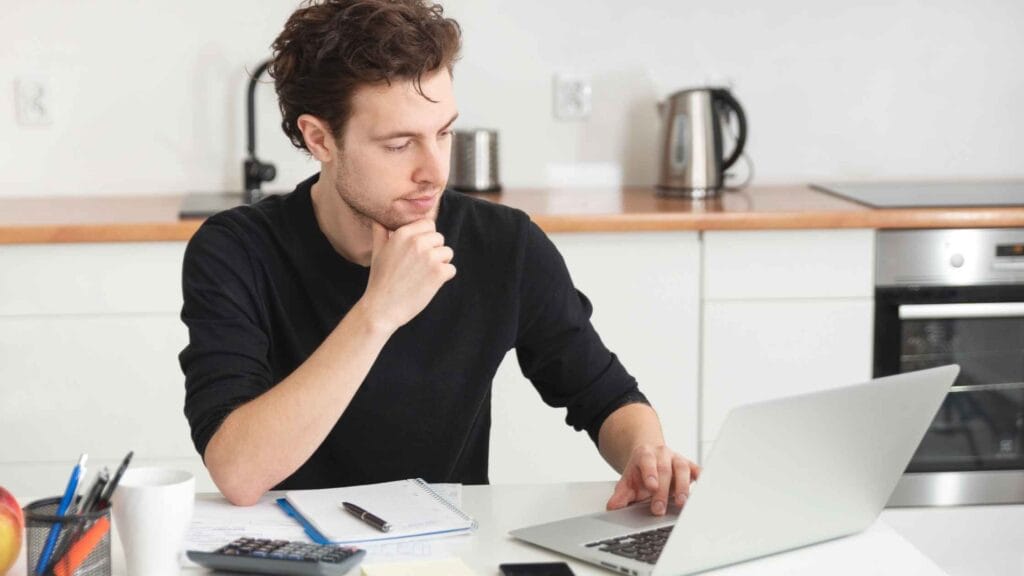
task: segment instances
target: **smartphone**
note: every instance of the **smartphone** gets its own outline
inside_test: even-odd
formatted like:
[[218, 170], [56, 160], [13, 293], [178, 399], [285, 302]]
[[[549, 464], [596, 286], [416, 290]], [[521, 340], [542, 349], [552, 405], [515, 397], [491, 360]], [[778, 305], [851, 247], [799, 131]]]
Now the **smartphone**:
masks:
[[503, 576], [575, 576], [570, 567], [564, 562], [551, 562], [549, 563], [508, 563], [500, 564], [499, 568]]

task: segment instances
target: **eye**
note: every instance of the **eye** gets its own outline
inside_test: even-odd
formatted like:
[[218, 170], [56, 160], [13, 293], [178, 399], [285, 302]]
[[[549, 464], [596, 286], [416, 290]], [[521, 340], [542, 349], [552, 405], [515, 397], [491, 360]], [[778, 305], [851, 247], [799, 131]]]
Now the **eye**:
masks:
[[453, 130], [452, 129], [448, 129], [443, 131], [438, 135], [441, 137], [448, 137], [452, 135]]
[[385, 150], [392, 152], [400, 152], [406, 149], [409, 145], [411, 141], [407, 141], [399, 146], [384, 146]]

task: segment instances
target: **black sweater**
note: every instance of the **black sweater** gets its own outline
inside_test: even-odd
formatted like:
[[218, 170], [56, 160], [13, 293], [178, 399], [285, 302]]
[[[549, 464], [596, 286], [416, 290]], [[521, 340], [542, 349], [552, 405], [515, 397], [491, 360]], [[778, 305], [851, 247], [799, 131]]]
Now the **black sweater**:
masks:
[[[487, 483], [492, 378], [507, 351], [516, 347], [521, 368], [548, 405], [567, 408], [566, 422], [594, 438], [608, 414], [628, 402], [645, 401], [634, 380], [601, 342], [589, 320], [592, 305], [572, 284], [563, 259], [543, 232], [523, 212], [447, 190], [442, 197], [436, 226], [454, 252], [455, 278], [442, 286], [428, 306], [390, 338], [346, 410], [316, 452], [277, 489], [330, 487], [420, 477], [432, 482]], [[179, 358], [185, 377], [185, 410], [199, 454], [231, 410], [256, 397], [286, 377], [309, 357], [363, 294], [370, 270], [346, 260], [333, 249], [315, 221], [310, 192], [316, 175], [290, 193], [220, 213], [206, 221], [188, 244], [184, 260], [182, 317], [191, 339]]]

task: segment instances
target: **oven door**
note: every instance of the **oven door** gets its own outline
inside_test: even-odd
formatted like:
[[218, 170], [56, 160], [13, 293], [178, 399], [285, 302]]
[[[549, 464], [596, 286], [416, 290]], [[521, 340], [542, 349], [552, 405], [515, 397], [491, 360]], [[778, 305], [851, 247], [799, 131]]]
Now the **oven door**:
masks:
[[897, 287], [876, 289], [875, 376], [883, 376], [953, 363], [961, 365], [960, 374], [907, 468], [907, 472], [981, 471], [990, 470], [1024, 470], [1024, 285], [958, 287]]

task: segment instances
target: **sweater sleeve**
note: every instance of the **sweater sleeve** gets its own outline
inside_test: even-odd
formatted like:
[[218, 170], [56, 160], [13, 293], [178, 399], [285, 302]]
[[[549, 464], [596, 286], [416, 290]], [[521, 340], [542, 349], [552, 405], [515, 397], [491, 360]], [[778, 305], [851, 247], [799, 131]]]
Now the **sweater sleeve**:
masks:
[[182, 278], [183, 302], [181, 317], [189, 331], [189, 342], [178, 357], [185, 379], [185, 414], [190, 426], [193, 443], [203, 457], [208, 443], [225, 418], [237, 407], [256, 397], [271, 386], [272, 374], [268, 359], [269, 339], [257, 295], [254, 268], [244, 242], [228, 227], [207, 221], [189, 242], [185, 253]]
[[578, 430], [586, 430], [596, 445], [599, 431], [606, 417], [624, 404], [648, 401], [639, 390], [636, 381], [625, 369], [614, 354], [606, 348], [590, 322], [592, 305], [585, 295], [574, 287], [563, 259], [552, 242], [533, 222], [529, 222], [520, 262], [519, 321], [516, 349], [521, 371], [533, 384], [547, 405], [567, 408], [566, 423]]

